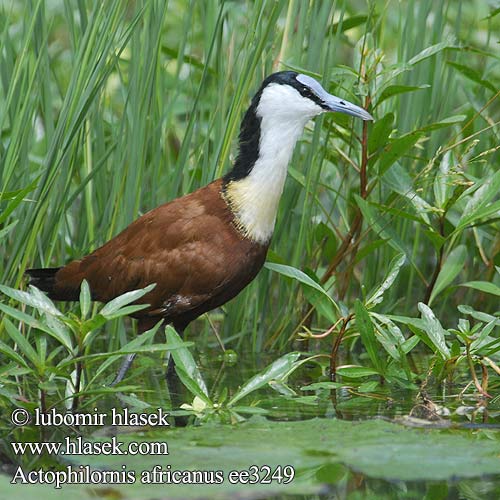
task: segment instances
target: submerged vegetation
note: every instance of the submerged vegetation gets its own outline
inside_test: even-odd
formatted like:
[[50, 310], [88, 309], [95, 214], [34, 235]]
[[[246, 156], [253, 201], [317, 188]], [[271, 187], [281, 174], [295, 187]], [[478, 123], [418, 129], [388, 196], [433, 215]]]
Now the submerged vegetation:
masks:
[[[398, 391], [408, 391], [429, 420], [443, 418], [431, 395], [449, 390], [457, 406], [468, 407], [483, 420], [497, 422], [500, 411], [500, 100], [500, 11], [482, 0], [464, 2], [448, 0], [302, 2], [298, 1], [98, 1], [0, 0], [0, 315], [0, 429], [6, 436], [29, 440], [26, 429], [12, 428], [8, 416], [14, 407], [76, 410], [110, 405], [111, 398], [136, 408], [172, 404], [172, 412], [199, 420], [241, 421], [250, 414], [268, 412], [261, 389], [271, 387], [283, 401], [325, 408], [333, 393], [344, 390], [357, 397], [396, 402]], [[105, 305], [92, 304], [84, 282], [79, 304], [54, 304], [35, 288], [26, 289], [23, 273], [27, 267], [55, 266], [93, 251], [145, 211], [206, 184], [230, 169], [240, 118], [263, 77], [279, 69], [292, 69], [316, 77], [328, 91], [367, 108], [376, 122], [360, 123], [340, 114], [311, 121], [294, 154], [266, 267], [246, 290], [222, 309], [205, 315], [189, 326], [183, 343], [171, 328], [160, 326], [137, 338], [126, 316], [144, 291], [138, 290]], [[235, 352], [242, 358], [256, 359], [270, 351], [276, 354], [238, 386], [230, 385], [223, 371], [234, 362]], [[169, 401], [162, 375], [167, 352], [176, 359], [178, 375], [191, 395], [176, 405]], [[219, 374], [209, 377], [196, 367], [197, 356], [216, 345], [214, 330], [224, 343]], [[109, 387], [123, 353], [140, 353], [125, 380], [118, 387]], [[3, 441], [0, 456], [11, 462], [20, 461]]]

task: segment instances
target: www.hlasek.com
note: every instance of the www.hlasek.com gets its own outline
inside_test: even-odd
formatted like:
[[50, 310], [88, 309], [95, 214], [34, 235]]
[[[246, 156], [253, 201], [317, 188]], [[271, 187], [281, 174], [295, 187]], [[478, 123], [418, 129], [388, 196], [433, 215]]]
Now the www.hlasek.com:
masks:
[[[292, 465], [270, 467], [266, 465], [252, 465], [245, 469], [226, 472], [221, 470], [177, 470], [168, 465], [156, 464], [150, 468], [142, 471], [129, 470], [125, 464], [118, 470], [94, 470], [90, 465], [68, 466], [58, 471], [39, 469], [25, 471], [20, 465], [14, 473], [10, 484], [47, 484], [59, 489], [66, 484], [133, 484], [139, 480], [143, 484], [220, 484], [226, 481], [232, 484], [287, 484], [294, 480], [295, 471]], [[166, 441], [135, 441], [123, 442], [114, 437], [107, 441], [86, 440], [81, 437], [71, 438], [66, 436], [62, 442], [11, 442], [12, 451], [17, 455], [39, 456], [45, 453], [53, 455], [137, 455], [160, 456], [169, 455], [169, 447]], [[17, 426], [31, 425], [38, 426], [137, 426], [168, 427], [167, 414], [160, 407], [154, 413], [134, 413], [124, 409], [120, 411], [112, 409], [110, 414], [100, 413], [96, 409], [89, 413], [59, 413], [54, 409], [48, 412], [42, 412], [37, 408], [33, 414], [22, 408], [18, 408], [11, 413], [11, 422]]]

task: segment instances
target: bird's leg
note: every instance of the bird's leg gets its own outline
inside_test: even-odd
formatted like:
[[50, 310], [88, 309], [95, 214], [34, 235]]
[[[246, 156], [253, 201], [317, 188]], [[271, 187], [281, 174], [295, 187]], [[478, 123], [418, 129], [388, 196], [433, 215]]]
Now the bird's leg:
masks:
[[135, 359], [136, 355], [135, 353], [130, 353], [132, 354], [127, 354], [123, 359], [122, 363], [114, 379], [109, 386], [113, 387], [122, 381], [126, 374], [132, 364], [133, 360]]
[[[109, 386], [113, 387], [121, 382], [125, 376], [131, 365], [136, 356], [136, 353], [132, 353], [124, 356], [122, 363], [114, 379]], [[140, 319], [138, 325], [138, 335], [139, 335], [147, 331], [151, 328], [156, 324], [156, 320], [148, 318], [149, 319]]]

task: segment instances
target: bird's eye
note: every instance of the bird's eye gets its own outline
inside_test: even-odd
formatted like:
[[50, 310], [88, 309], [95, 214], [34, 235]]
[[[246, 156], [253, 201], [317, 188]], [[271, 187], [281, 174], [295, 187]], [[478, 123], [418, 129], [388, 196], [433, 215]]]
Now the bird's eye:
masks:
[[311, 97], [314, 95], [312, 91], [309, 87], [305, 86], [302, 86], [301, 91], [302, 95], [306, 97]]

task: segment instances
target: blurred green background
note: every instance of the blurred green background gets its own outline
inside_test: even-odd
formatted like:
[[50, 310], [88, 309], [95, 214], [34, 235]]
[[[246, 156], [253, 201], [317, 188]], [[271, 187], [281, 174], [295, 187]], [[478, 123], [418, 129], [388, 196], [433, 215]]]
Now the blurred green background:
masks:
[[[323, 117], [310, 123], [294, 154], [268, 259], [302, 270], [325, 287], [341, 314], [320, 293], [267, 269], [242, 294], [222, 309], [200, 318], [190, 328], [213, 342], [212, 326], [218, 329], [229, 347], [257, 352], [269, 348], [290, 349], [290, 338], [305, 327], [315, 332], [323, 331], [382, 283], [396, 255], [407, 256], [398, 276], [384, 292], [384, 302], [376, 307], [380, 315], [420, 316], [418, 302], [428, 303], [445, 328], [456, 328], [459, 318], [470, 317], [456, 310], [461, 305], [491, 316], [498, 312], [500, 250], [499, 223], [499, 44], [500, 20], [498, 4], [484, 0], [456, 1], [174, 1], [0, 1], [0, 282], [13, 287], [21, 286], [26, 267], [56, 266], [93, 251], [148, 209], [202, 186], [228, 170], [235, 155], [240, 118], [262, 79], [273, 71], [290, 68], [316, 76], [332, 93], [368, 107], [377, 119], [363, 134], [362, 125], [343, 116]], [[112, 335], [102, 337], [101, 351], [116, 349], [130, 337], [121, 321], [106, 326]], [[473, 281], [490, 283], [490, 290], [479, 287], [459, 285]], [[412, 336], [411, 324], [403, 330], [404, 337]]]

